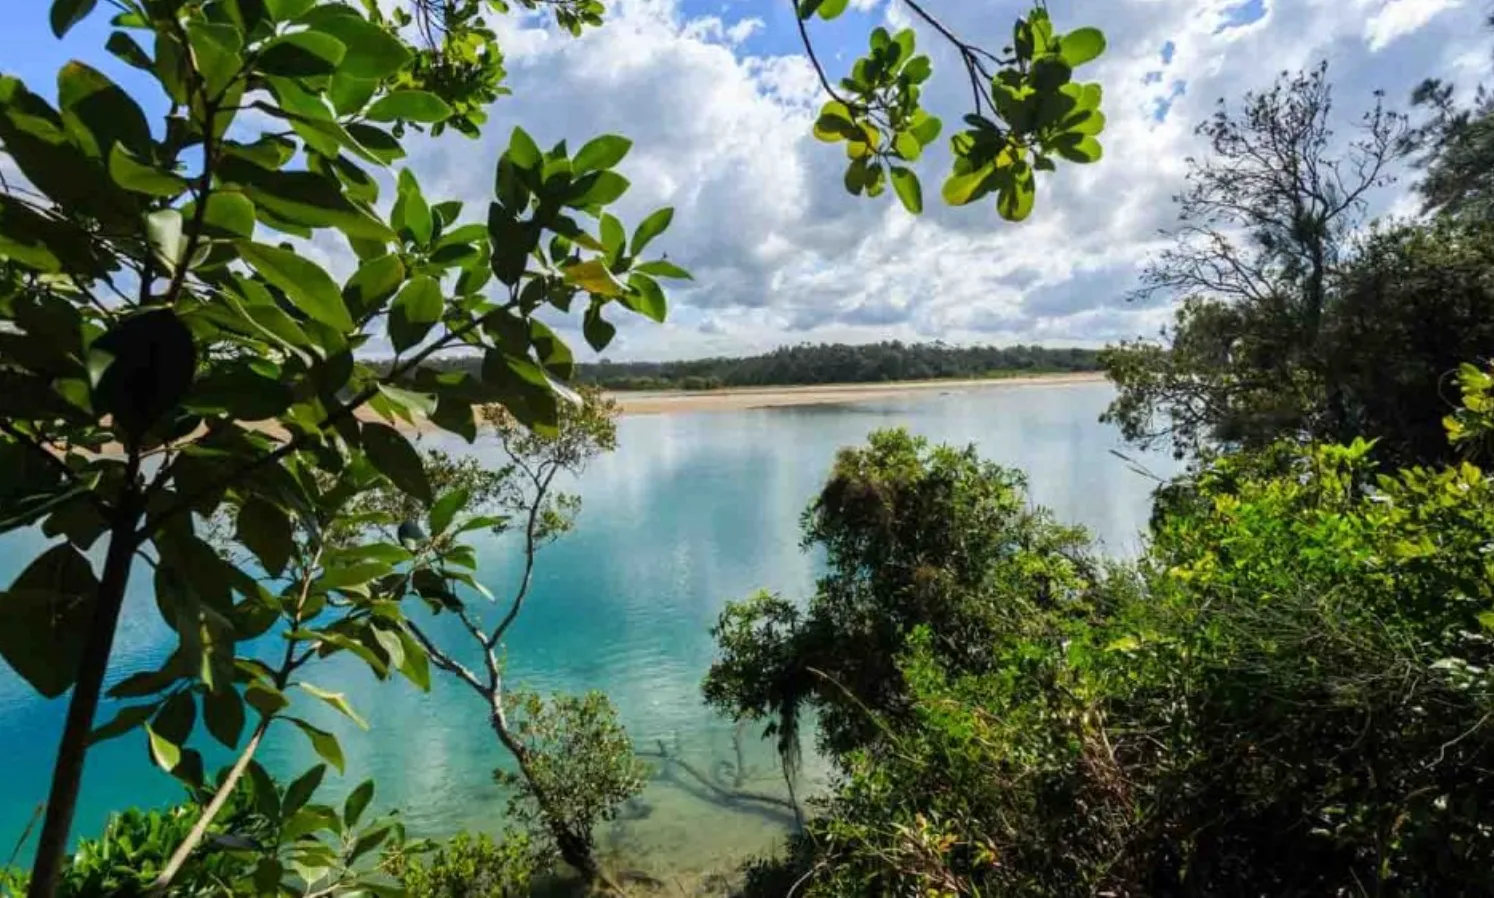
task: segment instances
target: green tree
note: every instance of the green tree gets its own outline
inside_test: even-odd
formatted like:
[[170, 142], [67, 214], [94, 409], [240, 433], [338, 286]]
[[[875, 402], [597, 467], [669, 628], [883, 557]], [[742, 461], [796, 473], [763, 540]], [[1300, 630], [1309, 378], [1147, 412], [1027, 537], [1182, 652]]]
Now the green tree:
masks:
[[1269, 91], [1247, 94], [1238, 113], [1224, 106], [1197, 130], [1210, 141], [1211, 155], [1190, 162], [1187, 186], [1180, 196], [1176, 246], [1163, 252], [1146, 270], [1139, 296], [1182, 300], [1174, 325], [1159, 345], [1148, 341], [1124, 342], [1106, 351], [1101, 362], [1120, 390], [1107, 415], [1130, 440], [1146, 445], [1169, 442], [1180, 457], [1210, 445], [1259, 447], [1293, 433], [1345, 440], [1355, 435], [1353, 416], [1335, 370], [1324, 362], [1322, 347], [1337, 272], [1352, 256], [1351, 237], [1363, 222], [1368, 194], [1391, 183], [1394, 164], [1410, 151], [1405, 117], [1385, 110], [1378, 100], [1356, 125], [1354, 138], [1345, 145], [1333, 137], [1332, 95], [1324, 66], [1281, 78]]
[[952, 670], [987, 671], [996, 660], [989, 648], [1015, 609], [1058, 602], [1084, 587], [1090, 570], [1082, 531], [1056, 525], [1046, 512], [1029, 509], [1022, 476], [979, 459], [973, 448], [936, 447], [899, 429], [871, 434], [868, 447], [842, 450], [825, 487], [803, 518], [804, 546], [824, 550], [827, 570], [805, 608], [766, 593], [727, 607], [714, 631], [721, 653], [704, 682], [707, 702], [737, 719], [767, 719], [789, 769], [796, 754], [802, 713], [814, 710], [823, 746], [837, 757], [879, 742], [885, 719], [903, 719], [913, 712], [912, 699], [898, 665], [914, 631], [927, 626], [937, 635], [936, 650]]
[[[436, 667], [478, 694], [493, 734], [518, 766], [519, 774], [499, 777], [518, 791], [513, 807], [519, 820], [534, 827], [542, 866], [558, 856], [590, 880], [603, 875], [593, 853], [592, 828], [642, 787], [641, 768], [606, 696], [543, 698], [514, 689], [506, 677], [504, 640], [529, 599], [539, 552], [572, 529], [581, 504], [577, 496], [557, 491], [557, 479], [579, 475], [597, 454], [615, 449], [617, 405], [594, 388], [583, 388], [579, 405], [561, 407], [553, 434], [534, 433], [502, 409], [484, 413], [505, 462], [497, 468], [432, 455], [426, 467], [449, 488], [425, 505], [394, 489], [372, 497], [370, 505], [392, 509], [396, 519], [426, 521], [429, 534], [404, 527], [407, 545], [452, 558], [449, 547], [463, 534], [481, 529], [516, 539], [521, 557], [519, 580], [500, 606], [496, 620], [484, 623], [481, 606], [499, 602], [489, 589], [463, 573], [437, 567], [425, 579], [432, 612], [456, 616], [472, 646], [446, 645], [429, 635], [420, 621], [406, 618], [401, 625]], [[474, 649], [482, 665], [476, 671], [459, 660]], [[479, 600], [467, 600], [452, 586], [464, 582]]]

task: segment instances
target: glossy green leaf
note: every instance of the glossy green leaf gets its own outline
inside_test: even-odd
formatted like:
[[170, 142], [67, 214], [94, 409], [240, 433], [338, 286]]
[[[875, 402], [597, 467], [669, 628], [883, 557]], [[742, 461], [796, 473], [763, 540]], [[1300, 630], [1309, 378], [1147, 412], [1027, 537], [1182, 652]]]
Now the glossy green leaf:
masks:
[[363, 446], [373, 466], [403, 492], [421, 501], [427, 502], [431, 500], [431, 490], [424, 466], [419, 454], [410, 444], [407, 439], [393, 428], [376, 422], [367, 422], [362, 425], [361, 432]]
[[348, 701], [344, 693], [337, 693], [328, 691], [309, 683], [303, 681], [296, 684], [305, 691], [321, 700], [351, 720], [362, 729], [366, 730], [369, 728], [367, 722], [356, 713]]
[[385, 304], [396, 292], [405, 279], [406, 271], [400, 256], [393, 254], [385, 254], [364, 262], [343, 287], [342, 296], [351, 314], [358, 320], [382, 310]]
[[298, 777], [286, 788], [280, 811], [286, 816], [293, 815], [307, 804], [320, 786], [327, 769], [325, 764], [317, 764]]
[[330, 35], [316, 31], [303, 31], [280, 36], [269, 42], [258, 54], [257, 68], [267, 74], [293, 78], [322, 76], [334, 74], [346, 53], [346, 48], [342, 41]]
[[271, 576], [278, 577], [283, 573], [294, 551], [294, 535], [290, 519], [283, 510], [263, 499], [255, 497], [245, 502], [240, 509], [236, 521], [236, 539], [258, 558], [264, 568]]
[[583, 320], [583, 335], [589, 345], [597, 352], [603, 351], [610, 343], [616, 332], [615, 326], [605, 320], [601, 315], [599, 305], [595, 304], [588, 308]]
[[541, 151], [530, 135], [521, 128], [516, 126], [512, 131], [507, 152], [507, 156], [514, 165], [521, 169], [531, 171], [537, 171], [542, 164], [543, 158]]
[[655, 277], [689, 280], [693, 279], [689, 272], [667, 260], [655, 260], [634, 266], [633, 271]]
[[366, 117], [372, 121], [381, 122], [405, 121], [430, 124], [444, 121], [452, 115], [452, 109], [446, 102], [432, 93], [416, 90], [396, 90], [376, 101], [366, 112]]
[[354, 330], [354, 323], [335, 283], [327, 273], [314, 263], [294, 252], [278, 247], [245, 241], [238, 244], [243, 259], [267, 281], [284, 291], [293, 304], [308, 316], [341, 332]]
[[89, 733], [88, 742], [90, 746], [124, 734], [142, 725], [153, 716], [159, 706], [155, 703], [150, 704], [126, 706], [107, 722], [96, 727]]
[[106, 49], [115, 56], [129, 65], [147, 72], [151, 71], [153, 63], [149, 56], [132, 37], [122, 31], [114, 31], [108, 38], [105, 45]]
[[202, 699], [204, 723], [209, 733], [220, 743], [230, 749], [235, 748], [244, 728], [245, 716], [243, 701], [238, 692], [231, 688], [205, 693]]
[[140, 162], [121, 143], [116, 143], [110, 152], [109, 161], [109, 172], [114, 181], [125, 189], [154, 196], [173, 197], [186, 190], [187, 184], [184, 179]]
[[1100, 56], [1106, 48], [1106, 41], [1102, 32], [1092, 27], [1084, 27], [1063, 35], [1060, 41], [1060, 54], [1064, 62], [1071, 67], [1077, 67]]
[[942, 196], [946, 203], [955, 206], [962, 206], [974, 201], [988, 193], [991, 187], [989, 183], [992, 178], [993, 170], [990, 166], [966, 173], [955, 175], [946, 180], [942, 190]]
[[273, 20], [280, 22], [290, 21], [299, 18], [311, 9], [315, 4], [317, 0], [263, 0], [267, 12]]
[[674, 211], [673, 207], [665, 207], [656, 211], [643, 220], [634, 232], [629, 250], [630, 254], [634, 256], [640, 255], [653, 240], [667, 230], [672, 222]]
[[604, 206], [616, 201], [629, 189], [630, 183], [626, 178], [612, 171], [601, 171], [588, 174], [576, 182], [567, 201], [569, 205], [577, 207]]
[[413, 54], [408, 46], [383, 28], [355, 14], [327, 16], [317, 21], [313, 27], [314, 31], [332, 35], [344, 45], [346, 50], [338, 70], [339, 75], [346, 75], [353, 78], [380, 81], [396, 73], [409, 62]]
[[1069, 161], [1083, 164], [1092, 163], [1100, 160], [1103, 154], [1102, 147], [1097, 139], [1089, 135], [1075, 133], [1060, 135], [1053, 143], [1053, 148], [1056, 153]]
[[146, 724], [150, 757], [165, 772], [170, 773], [176, 769], [182, 758], [181, 748], [155, 731], [150, 724]]
[[350, 829], [356, 826], [363, 812], [371, 801], [374, 794], [374, 784], [372, 780], [365, 780], [349, 794], [344, 803], [342, 818], [344, 826]]
[[49, 16], [51, 28], [54, 36], [60, 39], [65, 36], [70, 29], [89, 14], [96, 5], [96, 0], [53, 0]]
[[827, 21], [837, 18], [844, 13], [849, 6], [849, 0], [822, 0], [818, 4], [816, 11], [820, 18]]
[[242, 192], [220, 188], [209, 195], [203, 218], [206, 233], [212, 236], [232, 238], [249, 238], [253, 236], [255, 224], [255, 212], [253, 203]]
[[617, 135], [602, 135], [588, 142], [578, 151], [572, 160], [572, 171], [577, 177], [591, 171], [611, 169], [621, 162], [631, 148], [632, 141]]
[[418, 246], [427, 246], [431, 239], [433, 228], [433, 220], [429, 206], [417, 187], [407, 190], [401, 189], [391, 214], [391, 222], [398, 232]]
[[621, 299], [624, 305], [656, 322], [663, 322], [667, 314], [667, 303], [663, 291], [653, 279], [645, 275], [635, 273], [628, 278], [628, 286], [632, 289]]
[[58, 100], [65, 119], [74, 119], [84, 127], [94, 143], [86, 149], [93, 157], [106, 161], [114, 144], [123, 143], [138, 159], [150, 155], [152, 144], [150, 130], [144, 113], [132, 97], [102, 73], [74, 59], [63, 66], [58, 75]]
[[299, 718], [288, 719], [303, 732], [311, 742], [313, 748], [322, 759], [342, 773], [345, 767], [344, 756], [340, 745], [335, 736], [328, 732], [320, 729]]
[[432, 505], [428, 515], [428, 523], [433, 537], [444, 533], [452, 524], [457, 514], [467, 506], [471, 497], [470, 491], [464, 488], [457, 488], [450, 491], [441, 497]]
[[898, 166], [891, 166], [891, 177], [894, 188], [904, 207], [912, 214], [920, 214], [923, 209], [922, 188], [916, 173], [904, 167]]
[[92, 622], [98, 583], [87, 560], [69, 544], [52, 547], [32, 561], [0, 597], [0, 654], [12, 669], [48, 699], [62, 694], [73, 684], [84, 649], [87, 631]]
[[445, 307], [440, 285], [435, 279], [428, 276], [421, 276], [411, 280], [401, 289], [390, 310], [389, 325], [391, 340], [398, 353], [422, 341], [433, 325], [441, 320]]

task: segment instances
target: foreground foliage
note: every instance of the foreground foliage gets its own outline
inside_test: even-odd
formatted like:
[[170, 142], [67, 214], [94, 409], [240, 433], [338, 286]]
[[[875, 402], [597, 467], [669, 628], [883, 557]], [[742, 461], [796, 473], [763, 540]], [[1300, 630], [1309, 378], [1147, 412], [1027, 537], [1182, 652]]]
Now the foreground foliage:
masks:
[[[1069, 540], [1046, 544], [1016, 525], [1028, 514], [1020, 502], [1002, 511], [1008, 522], [971, 521], [972, 499], [1009, 488], [1009, 473], [972, 466], [956, 487], [939, 477], [941, 456], [903, 456], [903, 490], [882, 487], [835, 521], [845, 544], [872, 546], [894, 562], [907, 553], [952, 589], [944, 603], [960, 610], [922, 619], [869, 657], [892, 659], [870, 687], [846, 676], [844, 688], [821, 691], [823, 746], [838, 769], [838, 784], [785, 865], [761, 865], [751, 877], [758, 894], [775, 894], [802, 877], [808, 894], [1221, 895], [1480, 893], [1494, 886], [1490, 878], [1494, 689], [1488, 673], [1494, 634], [1494, 482], [1469, 464], [1376, 475], [1370, 443], [1342, 446], [1280, 446], [1219, 461], [1163, 492], [1149, 550], [1134, 566], [1061, 580], [1057, 590], [1029, 580], [1075, 569]], [[770, 671], [813, 665], [802, 632], [756, 606], [732, 609], [722, 620], [723, 657], [706, 692], [754, 718], [783, 690], [777, 677], [755, 677], [738, 662], [771, 659]], [[954, 522], [964, 539], [931, 545], [922, 529], [887, 529], [911, 506]], [[851, 576], [893, 616], [911, 603], [907, 582]], [[812, 529], [844, 488], [841, 465], [809, 520]], [[891, 460], [886, 448], [907, 438], [882, 435], [860, 454]], [[824, 588], [810, 603], [806, 619], [816, 620], [827, 601]], [[856, 571], [831, 550], [832, 569], [848, 576]]]

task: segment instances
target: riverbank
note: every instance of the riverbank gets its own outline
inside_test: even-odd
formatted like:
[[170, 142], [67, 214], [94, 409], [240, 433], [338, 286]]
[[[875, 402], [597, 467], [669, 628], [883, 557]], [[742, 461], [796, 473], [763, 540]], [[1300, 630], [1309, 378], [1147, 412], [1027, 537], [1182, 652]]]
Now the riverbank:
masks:
[[1102, 372], [1075, 372], [1016, 376], [999, 378], [740, 388], [727, 388], [703, 391], [648, 391], [611, 393], [625, 415], [661, 414], [676, 412], [718, 411], [807, 405], [842, 404], [917, 396], [1043, 385], [1098, 382], [1106, 379]]

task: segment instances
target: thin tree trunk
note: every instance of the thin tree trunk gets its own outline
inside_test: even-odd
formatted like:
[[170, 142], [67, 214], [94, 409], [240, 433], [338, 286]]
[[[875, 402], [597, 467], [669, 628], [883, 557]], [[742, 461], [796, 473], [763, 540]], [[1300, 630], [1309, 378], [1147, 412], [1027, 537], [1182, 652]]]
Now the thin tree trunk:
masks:
[[97, 709], [137, 543], [136, 529], [141, 515], [137, 485], [140, 458], [132, 450], [127, 467], [124, 490], [117, 509], [95, 605], [70, 702], [62, 737], [54, 767], [47, 806], [28, 893], [29, 898], [51, 898], [55, 893], [73, 821], [90, 734]]
[[173, 879], [203, 839], [208, 828], [231, 796], [253, 757], [273, 717], [264, 716], [250, 740], [214, 796], [201, 814], [188, 835], [177, 848], [162, 871], [149, 888], [147, 895], [163, 895]]

